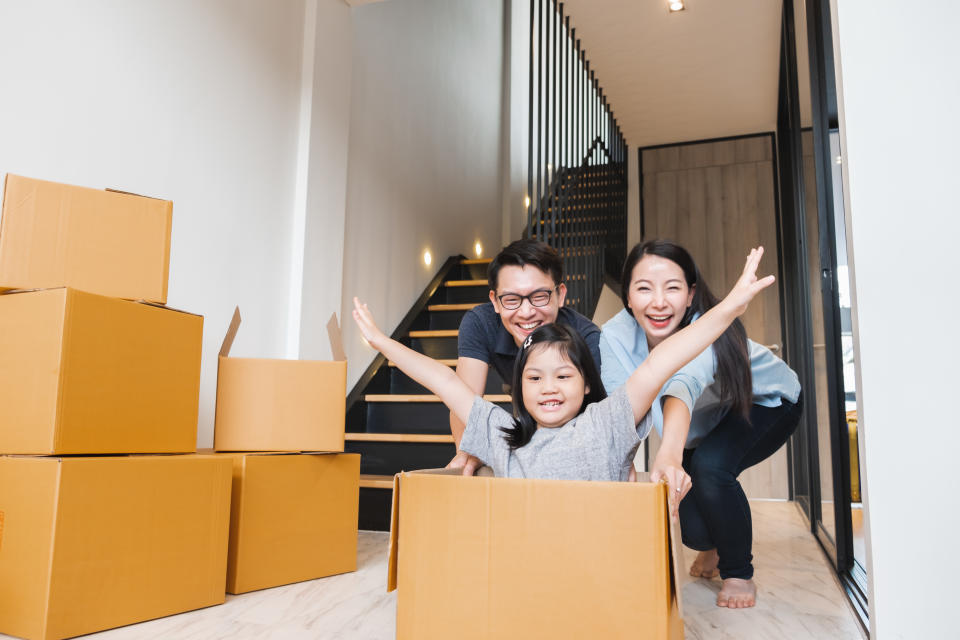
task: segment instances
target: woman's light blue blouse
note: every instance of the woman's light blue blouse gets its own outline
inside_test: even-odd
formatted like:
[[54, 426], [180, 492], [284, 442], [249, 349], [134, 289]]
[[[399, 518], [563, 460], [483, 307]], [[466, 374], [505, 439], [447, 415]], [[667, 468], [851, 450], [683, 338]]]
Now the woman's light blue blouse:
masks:
[[[651, 408], [654, 426], [662, 437], [663, 424], [662, 403], [663, 396], [676, 397], [685, 403], [692, 416], [686, 447], [693, 449], [727, 414], [728, 406], [722, 403], [713, 385], [716, 368], [714, 349], [709, 347], [667, 381]], [[602, 363], [601, 377], [608, 394], [622, 385], [633, 371], [645, 360], [649, 353], [646, 336], [629, 310], [624, 309], [603, 325], [599, 343]], [[792, 403], [796, 402], [800, 393], [800, 384], [795, 372], [767, 348], [748, 340], [753, 388], [753, 403], [768, 407], [777, 407], [785, 399]]]

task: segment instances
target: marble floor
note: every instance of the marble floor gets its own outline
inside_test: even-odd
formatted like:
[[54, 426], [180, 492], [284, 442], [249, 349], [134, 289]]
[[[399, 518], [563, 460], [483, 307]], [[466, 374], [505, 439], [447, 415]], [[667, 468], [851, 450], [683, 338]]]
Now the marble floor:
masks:
[[[719, 580], [691, 579], [682, 589], [687, 639], [733, 640], [766, 639], [859, 639], [863, 636], [831, 570], [793, 503], [774, 501], [753, 501], [755, 569], [759, 590], [757, 607], [746, 610], [728, 610], [714, 606]], [[86, 636], [92, 640], [157, 640], [272, 639], [388, 640], [394, 637], [395, 594], [385, 592], [387, 533], [360, 532], [357, 572], [227, 598], [226, 604]], [[687, 563], [694, 555], [687, 549]]]

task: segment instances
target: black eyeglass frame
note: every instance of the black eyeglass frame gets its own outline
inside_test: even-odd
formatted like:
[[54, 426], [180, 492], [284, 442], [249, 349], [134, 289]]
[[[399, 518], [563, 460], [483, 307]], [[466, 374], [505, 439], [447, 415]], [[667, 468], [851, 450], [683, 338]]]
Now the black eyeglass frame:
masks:
[[[541, 308], [547, 306], [551, 301], [553, 293], [557, 291], [560, 285], [556, 285], [553, 289], [538, 289], [527, 295], [523, 295], [512, 293], [503, 294], [496, 297], [502, 307], [508, 310], [514, 310], [518, 309], [523, 305], [523, 301], [527, 300], [532, 307]], [[508, 306], [502, 299], [506, 297], [515, 297], [519, 298], [519, 302], [514, 306]], [[533, 296], [544, 293], [547, 293], [547, 299], [541, 304], [534, 303]]]

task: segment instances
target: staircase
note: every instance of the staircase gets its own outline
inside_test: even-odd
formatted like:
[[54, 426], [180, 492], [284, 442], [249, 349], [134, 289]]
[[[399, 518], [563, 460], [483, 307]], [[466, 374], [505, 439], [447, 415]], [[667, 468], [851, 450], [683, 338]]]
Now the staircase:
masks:
[[[449, 427], [449, 411], [438, 398], [406, 375], [379, 354], [347, 398], [345, 451], [361, 453], [359, 528], [367, 530], [389, 530], [393, 475], [401, 471], [445, 466], [456, 453]], [[490, 260], [472, 260], [457, 256], [447, 260], [391, 337], [447, 366], [456, 367], [458, 327], [463, 316], [470, 308], [488, 301], [486, 270]], [[491, 367], [484, 397], [509, 409], [510, 396], [502, 393], [503, 381]]]

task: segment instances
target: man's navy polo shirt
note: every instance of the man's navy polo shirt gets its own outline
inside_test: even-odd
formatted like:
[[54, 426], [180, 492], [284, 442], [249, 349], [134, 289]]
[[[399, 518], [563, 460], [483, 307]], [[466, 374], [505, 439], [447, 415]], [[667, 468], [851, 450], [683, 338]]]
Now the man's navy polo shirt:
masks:
[[[519, 349], [503, 324], [491, 301], [477, 306], [466, 313], [459, 327], [458, 348], [458, 356], [472, 358], [485, 362], [496, 370], [507, 385], [512, 383], [513, 368], [516, 355]], [[600, 329], [587, 318], [570, 308], [560, 307], [557, 322], [568, 325], [583, 337], [592, 355], [598, 371], [600, 370], [601, 360], [599, 348]]]

